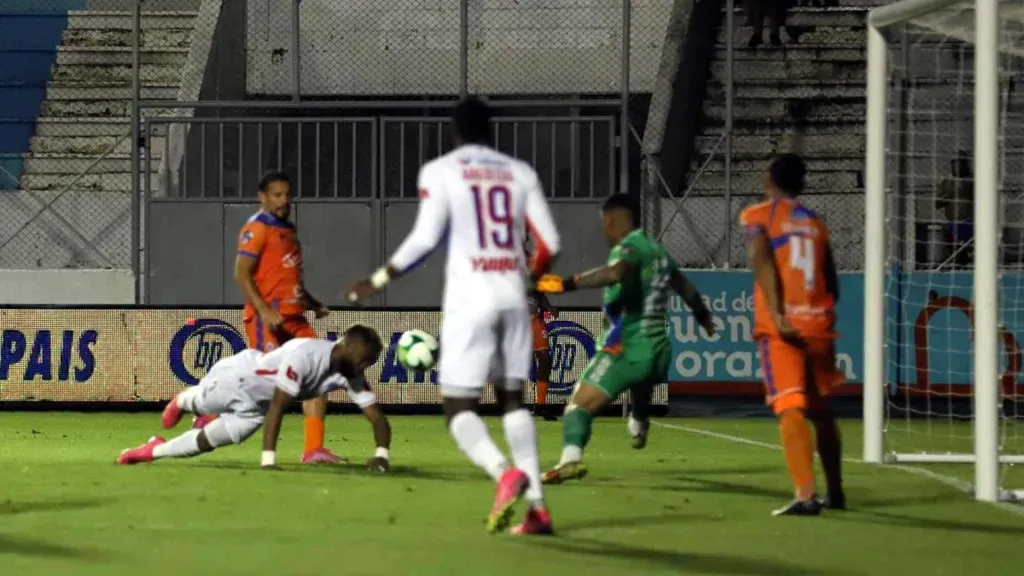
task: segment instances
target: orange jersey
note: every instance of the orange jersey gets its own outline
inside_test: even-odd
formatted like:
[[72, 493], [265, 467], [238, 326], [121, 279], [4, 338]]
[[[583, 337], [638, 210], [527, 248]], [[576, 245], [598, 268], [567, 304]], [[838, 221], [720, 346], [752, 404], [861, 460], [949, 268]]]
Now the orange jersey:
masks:
[[[754, 205], [741, 212], [739, 219], [749, 238], [764, 236], [768, 238], [780, 280], [781, 298], [787, 320], [805, 338], [835, 338], [835, 296], [831, 293], [826, 280], [826, 255], [829, 249], [829, 230], [816, 214], [793, 199], [776, 199]], [[775, 337], [776, 330], [761, 287], [755, 281], [754, 294], [754, 337]]]
[[[305, 310], [301, 297], [303, 291], [302, 276], [302, 260], [301, 249], [294, 225], [289, 222], [280, 220], [272, 215], [262, 211], [251, 216], [240, 232], [237, 251], [238, 254], [256, 259], [254, 278], [257, 289], [264, 300], [286, 317], [303, 315]], [[247, 320], [255, 315], [255, 309], [247, 302], [244, 316]]]

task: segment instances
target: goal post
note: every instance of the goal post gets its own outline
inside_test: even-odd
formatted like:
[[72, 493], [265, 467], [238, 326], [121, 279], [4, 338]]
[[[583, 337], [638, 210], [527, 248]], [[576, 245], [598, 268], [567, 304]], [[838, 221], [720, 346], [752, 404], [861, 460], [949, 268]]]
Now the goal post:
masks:
[[1013, 98], [1014, 78], [1024, 79], [1024, 3], [1014, 0], [904, 0], [871, 10], [868, 17], [865, 186], [864, 341], [864, 462], [974, 463], [974, 497], [987, 502], [1010, 498], [1016, 494], [1003, 488], [1003, 464], [1024, 462], [1017, 409], [1022, 392], [1016, 329], [1024, 329], [1024, 315], [1018, 320], [1017, 286], [1024, 267], [1024, 251], [1006, 252], [1001, 245], [1010, 228], [1024, 229], [1017, 204], [1024, 206], [1024, 142], [1010, 135], [1024, 130], [1024, 111]]

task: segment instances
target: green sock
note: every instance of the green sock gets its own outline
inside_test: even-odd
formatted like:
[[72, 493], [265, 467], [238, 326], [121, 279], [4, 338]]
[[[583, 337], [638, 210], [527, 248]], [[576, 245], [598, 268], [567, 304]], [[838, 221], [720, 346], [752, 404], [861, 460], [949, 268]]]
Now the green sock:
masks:
[[592, 423], [594, 416], [582, 409], [577, 408], [570, 411], [563, 416], [563, 446], [575, 446], [581, 449], [585, 448], [591, 437]]

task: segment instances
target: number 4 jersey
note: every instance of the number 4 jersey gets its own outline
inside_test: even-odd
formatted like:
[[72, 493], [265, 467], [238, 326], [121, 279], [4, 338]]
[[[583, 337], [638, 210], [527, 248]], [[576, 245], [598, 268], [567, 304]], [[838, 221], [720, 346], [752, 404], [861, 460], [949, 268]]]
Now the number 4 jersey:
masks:
[[447, 259], [443, 306], [445, 310], [484, 311], [526, 308], [526, 284], [527, 258], [523, 247], [527, 226], [531, 230], [535, 246], [535, 258], [546, 259], [559, 251], [560, 240], [535, 171], [523, 162], [482, 145], [464, 145], [424, 165], [419, 174], [419, 211], [412, 231], [390, 259], [390, 266], [403, 273], [419, 264], [447, 236]]
[[[829, 290], [826, 279], [826, 256], [829, 251], [829, 234], [826, 225], [811, 211], [794, 199], [773, 199], [747, 208], [740, 214], [739, 221], [750, 241], [760, 236], [767, 236], [779, 276], [782, 299], [787, 320], [804, 338], [835, 338], [835, 297]], [[773, 319], [760, 286], [755, 280], [754, 337], [772, 337], [776, 335]]]

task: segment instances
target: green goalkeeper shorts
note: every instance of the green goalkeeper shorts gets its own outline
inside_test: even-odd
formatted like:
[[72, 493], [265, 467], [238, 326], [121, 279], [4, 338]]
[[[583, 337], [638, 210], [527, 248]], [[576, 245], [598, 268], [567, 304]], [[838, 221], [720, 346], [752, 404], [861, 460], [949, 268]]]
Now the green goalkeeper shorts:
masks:
[[599, 388], [611, 399], [616, 399], [622, 392], [644, 385], [653, 385], [665, 382], [671, 357], [671, 350], [667, 343], [652, 347], [650, 341], [632, 346], [627, 342], [623, 352], [617, 354], [602, 350], [598, 351], [587, 365], [579, 381]]

